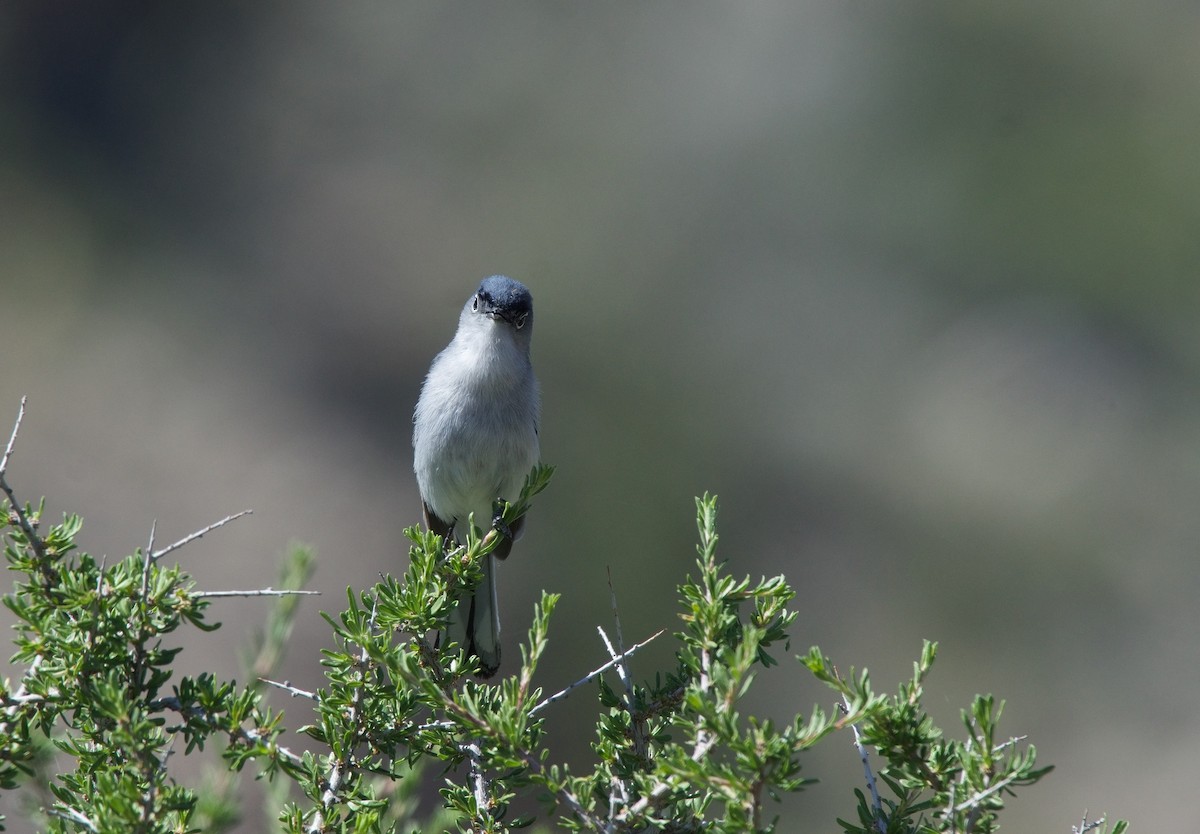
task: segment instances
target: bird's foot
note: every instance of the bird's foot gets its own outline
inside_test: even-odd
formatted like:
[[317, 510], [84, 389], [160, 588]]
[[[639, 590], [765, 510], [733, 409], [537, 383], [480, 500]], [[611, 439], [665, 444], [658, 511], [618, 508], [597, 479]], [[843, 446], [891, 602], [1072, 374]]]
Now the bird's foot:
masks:
[[507, 541], [511, 542], [514, 537], [513, 531], [505, 521], [503, 515], [506, 502], [500, 499], [496, 499], [493, 504], [493, 509], [492, 528]]
[[491, 555], [500, 560], [506, 559], [511, 550], [515, 536], [514, 530], [504, 521], [503, 514], [505, 502], [498, 498], [493, 505], [492, 530], [488, 533], [489, 537], [498, 537], [500, 540]]

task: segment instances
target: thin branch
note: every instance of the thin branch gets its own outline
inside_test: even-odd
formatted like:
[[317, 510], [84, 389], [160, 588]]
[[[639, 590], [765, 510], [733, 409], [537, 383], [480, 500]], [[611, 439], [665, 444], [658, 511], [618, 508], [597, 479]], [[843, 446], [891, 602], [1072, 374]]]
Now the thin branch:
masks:
[[[332, 808], [338, 797], [338, 793], [348, 770], [352, 767], [353, 749], [357, 746], [359, 733], [358, 722], [362, 708], [365, 686], [357, 686], [355, 690], [347, 717], [354, 730], [352, 739], [344, 748], [337, 760], [332, 762], [325, 790], [322, 794], [321, 805], [308, 828], [309, 832], [319, 832], [324, 830], [325, 822], [325, 812]], [[358, 664], [365, 683], [365, 674], [362, 670], [368, 668], [369, 654], [365, 640], [359, 655]], [[373, 603], [367, 631], [374, 632], [378, 609], [378, 597]]]
[[[40, 703], [46, 700], [45, 696], [38, 694], [30, 694], [22, 688], [18, 692], [11, 695], [0, 695], [0, 703], [4, 703], [4, 713], [10, 716], [16, 712], [22, 705], [32, 703]], [[0, 723], [0, 733], [7, 730], [7, 723]], [[57, 694], [56, 689], [53, 694]]]
[[1015, 772], [992, 785], [986, 789], [976, 794], [958, 806], [955, 810], [959, 811], [971, 809], [977, 806], [985, 799], [995, 793], [1005, 788], [1010, 784], [1018, 780], [1021, 776], [1020, 772]]
[[[865, 778], [872, 798], [872, 808], [875, 826], [882, 834], [886, 834], [887, 827], [884, 817], [882, 802], [874, 775], [870, 764], [868, 751], [862, 741], [861, 733], [857, 724], [853, 723], [851, 727], [853, 733], [855, 746], [860, 756], [864, 769]], [[843, 695], [844, 710], [850, 713], [851, 705], [847, 696]]]
[[301, 697], [316, 701], [318, 696], [313, 692], [292, 686], [288, 681], [279, 682], [263, 677], [259, 677], [258, 680], [263, 683], [283, 690], [287, 692], [293, 697]]
[[310, 590], [288, 589], [273, 589], [269, 587], [264, 589], [248, 590], [207, 591], [195, 592], [188, 594], [194, 598], [248, 597], [276, 596], [274, 597], [287, 596], [320, 595], [320, 591]]
[[615, 590], [612, 580], [611, 569], [607, 569], [610, 594], [610, 600], [617, 637], [617, 646], [620, 652], [615, 652], [604, 631], [600, 628], [600, 633], [612, 658], [617, 661], [616, 668], [619, 677], [625, 687], [627, 695], [627, 707], [632, 715], [633, 710], [634, 688], [631, 677], [623, 662], [618, 660], [618, 654], [623, 654], [624, 650], [622, 630], [619, 615]]
[[478, 742], [471, 742], [461, 746], [467, 756], [470, 764], [469, 768], [472, 782], [477, 816], [480, 816], [489, 811], [489, 803], [487, 793], [488, 782], [483, 772], [481, 747]]
[[213, 715], [202, 708], [194, 706], [185, 708], [176, 696], [169, 696], [152, 701], [150, 707], [157, 709], [169, 709], [186, 718], [200, 718], [211, 728], [229, 733], [231, 737], [244, 743], [257, 744], [266, 744], [271, 751], [295, 766], [303, 766], [304, 760], [302, 756], [281, 745], [265, 742], [261, 733], [254, 729], [248, 730], [238, 725], [231, 727], [221, 724]]
[[149, 536], [149, 540], [144, 554], [142, 575], [141, 596], [144, 601], [147, 597], [150, 571], [153, 560], [152, 555], [154, 552], [154, 548], [157, 520], [153, 520]]
[[[161, 760], [152, 755], [148, 755], [148, 760], [143, 760], [142, 776], [148, 786], [141, 796], [141, 821], [142, 827], [146, 827], [154, 815], [156, 800], [159, 794], [160, 781], [157, 777], [166, 773], [168, 762], [174, 751], [175, 740], [179, 737], [176, 731], [171, 736], [168, 746]], [[150, 768], [150, 761], [156, 762], [157, 768]]]
[[63, 808], [51, 808], [46, 811], [47, 815], [70, 821], [83, 826], [88, 830], [94, 832], [100, 831], [95, 822], [80, 812], [72, 808], [61, 807]]
[[[37, 703], [45, 700], [42, 695], [28, 693], [27, 683], [36, 672], [44, 660], [43, 655], [38, 654], [33, 659], [28, 669], [24, 674], [21, 685], [16, 692], [10, 695], [4, 696], [3, 720], [0, 720], [0, 738], [7, 735], [11, 721], [26, 703]], [[59, 693], [56, 688], [51, 687], [47, 694], [51, 697], [57, 697]]]
[[[565, 786], [558, 789], [558, 794], [572, 809], [579, 818], [587, 823], [593, 829], [598, 831], [601, 827], [600, 820], [588, 811], [584, 806], [576, 794]], [[526, 757], [527, 761], [533, 757]]]
[[621, 651], [624, 652], [623, 638], [614, 584], [612, 578], [611, 566], [606, 566], [607, 579], [610, 592], [610, 604], [612, 611], [617, 638], [617, 644]]
[[956, 805], [956, 798], [958, 782], [959, 781], [955, 780], [950, 782], [949, 791], [949, 802], [947, 810], [944, 813], [945, 819], [949, 820], [950, 829], [949, 834], [958, 834], [957, 827], [957, 820], [954, 814], [954, 810]]
[[44, 562], [46, 555], [44, 543], [15, 496], [5, 477], [8, 463], [15, 447], [15, 443], [25, 411], [27, 396], [22, 396], [17, 417], [3, 456], [0, 460], [0, 488], [8, 498], [11, 511], [15, 516], [17, 524], [23, 532], [39, 561], [39, 569], [43, 574], [43, 580], [49, 584], [53, 578], [47, 576]]
[[661, 800], [664, 795], [673, 787], [669, 781], [664, 780], [658, 782], [654, 789], [648, 794], [642, 796], [634, 805], [630, 806], [618, 816], [614, 823], [624, 823], [644, 813]]
[[[652, 791], [642, 796], [638, 801], [631, 805], [626, 804], [622, 811], [614, 814], [610, 806], [610, 817], [603, 830], [610, 832], [619, 830], [627, 821], [637, 817], [659, 803], [672, 787], [672, 783], [668, 778], [658, 782]], [[564, 695], [570, 690], [603, 672], [608, 668], [616, 665], [640, 648], [664, 633], [665, 629], [660, 631], [613, 659], [588, 677], [549, 699], [545, 704]], [[693, 761], [700, 761], [709, 751], [715, 742], [713, 738], [698, 739], [692, 757]], [[601, 634], [607, 644], [607, 638], [601, 628]], [[635, 718], [631, 709], [631, 719]]]
[[[624, 701], [626, 710], [630, 717], [630, 727], [635, 753], [639, 752], [639, 723], [634, 711], [634, 692], [632, 683], [620, 655], [614, 648], [603, 628], [596, 626], [615, 666], [619, 677], [627, 689]], [[615, 818], [618, 799], [621, 806], [628, 805], [630, 797], [630, 785], [614, 773], [612, 780], [613, 784], [610, 796], [609, 819]], [[615, 593], [614, 595], [614, 612], [615, 610]]]
[[[628, 668], [621, 657], [625, 650], [616, 593], [610, 565], [606, 569], [610, 595], [610, 603], [616, 631], [618, 651], [614, 651], [613, 647], [603, 629], [598, 629], [614, 663], [618, 676], [625, 688], [624, 703], [630, 720], [629, 733], [633, 754], [638, 759], [645, 759], [647, 754], [646, 727], [645, 718], [639, 715], [636, 706], [635, 687]], [[609, 820], [616, 819], [618, 798], [622, 806], [628, 805], [634, 789], [627, 778], [620, 778], [614, 775], [614, 788], [610, 797]]]
[[20, 401], [18, 414], [2, 459], [0, 459], [0, 478], [6, 473], [8, 464], [14, 449], [15, 441], [24, 415], [27, 398], [26, 396], [22, 396]]
[[[974, 808], [969, 811], [964, 822], [963, 830], [964, 834], [972, 834], [979, 817], [979, 808]], [[976, 734], [974, 718], [972, 719], [969, 728], [968, 736], [964, 748], [964, 758], [969, 755], [973, 747]], [[954, 827], [957, 828], [957, 812], [962, 810], [953, 803], [957, 801], [952, 792], [951, 796], [953, 801], [949, 809], [951, 818], [954, 822]], [[960, 776], [959, 783], [965, 788], [969, 787], [967, 771], [965, 767]]]
[[[625, 655], [612, 647], [612, 641], [608, 639], [608, 635], [603, 626], [598, 625], [595, 630], [600, 632], [600, 640], [604, 641], [604, 646], [608, 651], [608, 655], [612, 660], [612, 665], [617, 671], [617, 675], [631, 698], [634, 693], [634, 683], [629, 678], [629, 672], [626, 672], [624, 663]], [[631, 704], [626, 703], [626, 707], [631, 708]]]
[[[613, 831], [614, 829], [611, 821], [607, 824], [587, 809], [577, 795], [564, 785], [557, 789], [556, 793], [589, 828], [595, 831]], [[521, 760], [531, 772], [546, 775], [546, 767], [541, 758], [527, 751], [521, 751], [519, 755]]]
[[195, 532], [172, 544], [158, 551], [152, 552], [151, 559], [157, 561], [164, 556], [200, 538], [209, 532], [253, 512], [250, 508], [228, 516]]
[[1029, 737], [1026, 735], [1012, 737], [1007, 741], [994, 746], [992, 750], [993, 755], [999, 754], [1001, 752], [1006, 748], [1011, 747], [1015, 748], [1018, 743], [1025, 741]]
[[240, 739], [254, 743], [263, 743], [271, 750], [290, 763], [294, 765], [300, 766], [304, 764], [304, 758], [302, 755], [295, 753], [288, 748], [279, 744], [265, 742], [261, 733], [255, 729], [248, 730], [238, 727], [239, 732], [235, 735]]
[[[711, 669], [712, 665], [712, 656], [708, 640], [702, 642], [700, 654], [700, 676], [698, 684], [701, 693], [707, 697], [712, 687]], [[715, 744], [715, 736], [704, 726], [702, 722], [698, 722], [695, 743], [691, 759], [697, 763], [704, 758]], [[710, 605], [714, 605], [713, 593], [710, 581], [706, 578], [703, 583], [705, 602]], [[711, 563], [715, 556], [715, 542], [704, 541], [706, 563]], [[702, 540], [706, 538], [702, 530]]]
[[636, 644], [621, 654], [597, 668], [584, 677], [571, 684], [562, 690], [545, 699], [531, 709], [529, 715], [533, 716], [551, 704], [565, 699], [575, 689], [590, 682], [618, 663], [631, 656], [636, 652], [663, 634], [666, 629], [662, 629], [644, 640]]
[[[959, 785], [967, 788], [968, 776], [967, 768], [963, 768], [957, 780], [952, 780], [949, 789], [949, 804], [945, 812], [945, 816], [950, 822], [950, 834], [958, 834], [958, 828], [956, 812], [957, 808], [957, 789]], [[968, 734], [964, 747], [963, 758], [970, 754], [973, 747], [974, 737], [973, 731]]]

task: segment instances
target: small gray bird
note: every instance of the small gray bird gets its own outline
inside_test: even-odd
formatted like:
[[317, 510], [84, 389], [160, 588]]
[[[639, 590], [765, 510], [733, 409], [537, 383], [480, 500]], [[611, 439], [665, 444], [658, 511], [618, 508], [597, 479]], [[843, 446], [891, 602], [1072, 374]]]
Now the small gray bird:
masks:
[[[414, 466], [427, 528], [451, 540], [457, 527], [462, 532], [470, 515], [485, 533], [492, 525], [495, 500], [515, 501], [526, 476], [539, 459], [540, 393], [530, 360], [530, 343], [533, 321], [532, 296], [526, 287], [511, 278], [497, 275], [485, 279], [463, 308], [454, 338], [431, 364], [414, 415]], [[482, 584], [461, 600], [451, 618], [446, 640], [457, 643], [479, 659], [481, 677], [491, 677], [500, 665], [500, 627], [494, 571], [496, 558], [506, 558], [523, 525], [520, 520], [486, 561]]]

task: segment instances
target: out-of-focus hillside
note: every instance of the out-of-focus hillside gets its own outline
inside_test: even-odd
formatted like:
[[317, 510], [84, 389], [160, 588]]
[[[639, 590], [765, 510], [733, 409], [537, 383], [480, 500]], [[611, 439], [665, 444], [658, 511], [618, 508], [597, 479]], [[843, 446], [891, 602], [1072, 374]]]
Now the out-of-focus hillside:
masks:
[[[246, 506], [255, 514], [179, 553], [203, 588], [269, 585], [289, 539], [316, 545], [321, 600], [304, 604], [285, 676], [301, 687], [320, 686], [317, 649], [329, 643], [318, 609], [338, 610], [346, 589], [404, 565], [400, 528], [419, 519], [409, 446], [411, 413], [427, 363], [452, 335], [459, 307], [483, 276], [504, 271], [531, 287], [538, 312], [533, 354], [544, 392], [543, 454], [559, 471], [500, 578], [508, 642], [523, 635], [541, 588], [563, 592], [544, 674], [547, 688], [569, 683], [604, 658], [594, 626], [611, 620], [605, 570], [611, 566], [627, 639], [672, 626], [668, 600], [694, 559], [693, 495], [719, 492], [723, 551], [738, 573], [787, 574], [799, 590], [795, 653], [815, 643], [841, 663], [869, 666], [880, 688], [906, 676], [925, 636], [942, 642], [930, 700], [947, 726], [978, 690], [1007, 698], [1007, 730], [1028, 734], [1056, 773], [1021, 797], [1006, 821], [1013, 831], [1066, 831], [1089, 808], [1160, 830], [1186, 830], [1195, 744], [1200, 526], [1200, 165], [1195, 148], [1200, 112], [1200, 10], [1189, 4], [586, 4], [347, 6], [317, 3], [101, 4], [5, 4], [0, 12], [0, 426], [8, 426], [23, 393], [31, 403], [10, 475], [23, 497], [85, 515], [84, 547], [117, 557], [145, 543], [153, 520], [166, 541]], [[828, 744], [806, 766], [823, 783], [784, 804], [781, 831], [831, 830], [862, 774], [848, 742]], [[261, 620], [263, 607], [245, 599], [213, 606], [227, 630], [189, 645], [183, 666], [236, 675], [233, 641]], [[828, 698], [795, 664], [765, 676], [753, 707], [783, 716]], [[551, 727], [556, 750], [584, 762], [588, 739], [571, 737], [571, 720], [592, 706], [574, 696]]]

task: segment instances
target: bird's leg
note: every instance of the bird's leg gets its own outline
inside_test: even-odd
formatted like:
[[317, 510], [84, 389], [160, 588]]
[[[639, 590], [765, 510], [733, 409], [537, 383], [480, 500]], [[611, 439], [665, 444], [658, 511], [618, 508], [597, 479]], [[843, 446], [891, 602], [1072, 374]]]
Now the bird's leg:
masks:
[[505, 539], [511, 542], [513, 539], [513, 532], [509, 526], [504, 520], [503, 515], [505, 504], [504, 500], [497, 498], [493, 504], [492, 528]]
[[493, 504], [492, 530], [501, 540], [491, 554], [501, 560], [506, 559], [511, 549], [515, 537], [514, 531], [504, 520], [503, 515], [505, 502], [498, 497]]

